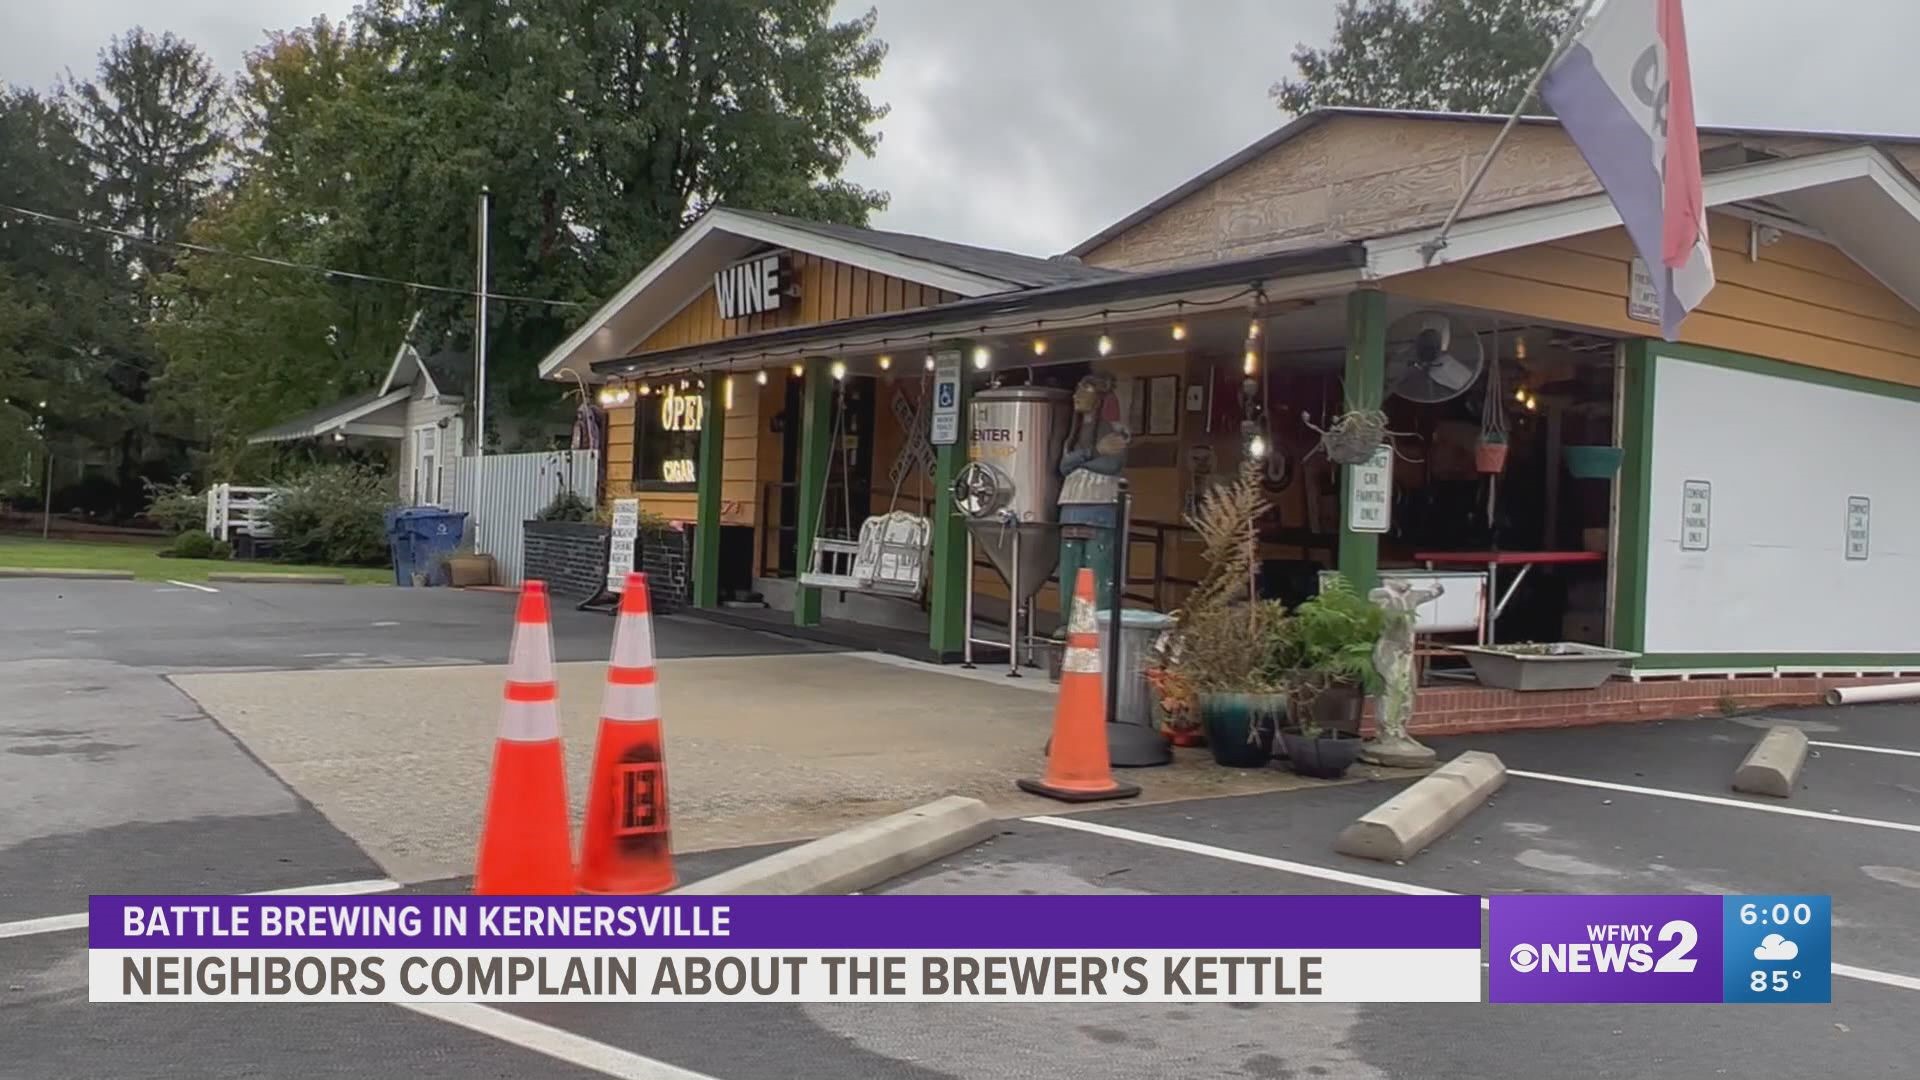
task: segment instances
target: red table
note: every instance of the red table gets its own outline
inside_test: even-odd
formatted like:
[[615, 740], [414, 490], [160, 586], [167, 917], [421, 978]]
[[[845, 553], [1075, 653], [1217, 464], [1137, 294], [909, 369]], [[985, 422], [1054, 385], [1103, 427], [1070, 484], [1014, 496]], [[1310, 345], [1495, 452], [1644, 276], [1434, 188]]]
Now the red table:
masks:
[[[1485, 632], [1486, 644], [1495, 643], [1494, 625], [1515, 591], [1535, 565], [1574, 565], [1603, 563], [1606, 557], [1603, 553], [1587, 551], [1479, 551], [1475, 552], [1416, 552], [1414, 558], [1433, 570], [1437, 566], [1457, 566], [1486, 567], [1487, 576], [1487, 612]], [[1518, 570], [1502, 594], [1497, 588], [1497, 569], [1502, 566], [1519, 566]]]

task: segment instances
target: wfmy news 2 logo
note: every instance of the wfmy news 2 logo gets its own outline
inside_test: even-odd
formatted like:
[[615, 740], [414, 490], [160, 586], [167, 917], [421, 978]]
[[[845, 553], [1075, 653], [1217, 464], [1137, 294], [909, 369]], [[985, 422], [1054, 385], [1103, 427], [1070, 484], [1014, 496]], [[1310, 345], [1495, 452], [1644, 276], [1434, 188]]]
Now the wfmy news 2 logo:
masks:
[[1823, 896], [1496, 896], [1489, 901], [1489, 1000], [1510, 1003], [1642, 1003], [1825, 1002], [1830, 1000], [1831, 932], [1830, 900]]

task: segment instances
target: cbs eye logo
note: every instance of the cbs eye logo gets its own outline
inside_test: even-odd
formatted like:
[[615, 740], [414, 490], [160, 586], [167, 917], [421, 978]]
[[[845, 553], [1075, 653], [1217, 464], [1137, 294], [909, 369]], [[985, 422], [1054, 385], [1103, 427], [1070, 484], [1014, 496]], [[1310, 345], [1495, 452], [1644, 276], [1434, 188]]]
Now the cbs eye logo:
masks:
[[1533, 945], [1523, 943], [1514, 946], [1509, 952], [1509, 965], [1515, 970], [1522, 973], [1529, 973], [1535, 970], [1539, 963], [1539, 953]]

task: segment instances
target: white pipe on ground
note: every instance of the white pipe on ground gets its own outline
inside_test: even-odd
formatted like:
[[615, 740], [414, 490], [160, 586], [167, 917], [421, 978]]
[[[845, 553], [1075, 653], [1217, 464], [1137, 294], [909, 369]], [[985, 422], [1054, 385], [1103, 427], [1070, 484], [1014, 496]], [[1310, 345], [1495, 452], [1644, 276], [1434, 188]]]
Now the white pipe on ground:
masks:
[[1824, 698], [1826, 705], [1834, 705], [1897, 701], [1920, 700], [1920, 682], [1906, 682], [1902, 683], [1862, 686], [1837, 687], [1828, 690]]

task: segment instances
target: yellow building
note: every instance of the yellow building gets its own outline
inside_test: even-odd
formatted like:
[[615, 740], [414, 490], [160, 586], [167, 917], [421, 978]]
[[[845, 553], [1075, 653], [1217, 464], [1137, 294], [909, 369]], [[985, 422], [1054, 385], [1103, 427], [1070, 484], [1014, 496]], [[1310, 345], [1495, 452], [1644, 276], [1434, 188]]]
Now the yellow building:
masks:
[[[904, 651], [952, 659], [962, 650], [969, 579], [988, 618], [1004, 618], [1004, 583], [981, 559], [971, 571], [948, 489], [966, 458], [965, 420], [953, 445], [928, 445], [932, 356], [966, 357], [960, 398], [990, 386], [1071, 385], [1090, 370], [1114, 375], [1129, 430], [1129, 602], [1169, 610], [1203, 568], [1183, 518], [1200, 489], [1261, 449], [1272, 509], [1262, 524], [1263, 591], [1297, 602], [1334, 568], [1363, 584], [1396, 567], [1492, 573], [1479, 631], [1507, 640], [1582, 640], [1635, 650], [1650, 668], [1874, 670], [1920, 667], [1920, 637], [1900, 600], [1920, 579], [1920, 492], [1906, 474], [1920, 443], [1920, 194], [1915, 141], [1823, 133], [1702, 129], [1702, 147], [1718, 284], [1672, 345], [1659, 340], [1619, 218], [1556, 123], [1530, 119], [1517, 128], [1439, 249], [1435, 234], [1497, 133], [1497, 118], [1330, 108], [1300, 118], [1059, 257], [1042, 259], [891, 233], [719, 209], [701, 219], [541, 364], [549, 379], [575, 374], [627, 395], [608, 415], [608, 491], [692, 526], [697, 603], [754, 595], [800, 626], [880, 625]], [[803, 587], [817, 535], [846, 536], [893, 507], [933, 518], [927, 592], [908, 601]], [[1383, 408], [1399, 452], [1385, 471], [1333, 466], [1316, 447], [1320, 429], [1347, 408]], [[1422, 329], [1446, 334], [1454, 365], [1441, 372], [1418, 346]], [[1479, 447], [1505, 434], [1505, 467], [1489, 474]], [[1035, 601], [1043, 624], [1057, 603], [1051, 585]]]

